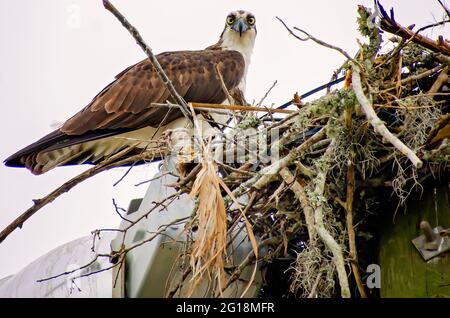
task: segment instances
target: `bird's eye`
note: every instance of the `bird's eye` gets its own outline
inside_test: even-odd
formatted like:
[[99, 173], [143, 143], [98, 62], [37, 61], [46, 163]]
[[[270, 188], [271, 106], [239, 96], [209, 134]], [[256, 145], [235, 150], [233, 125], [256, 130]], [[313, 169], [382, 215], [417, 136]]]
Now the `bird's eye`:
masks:
[[227, 18], [227, 23], [228, 25], [232, 25], [235, 21], [234, 17], [230, 16], [228, 17]]
[[248, 17], [247, 21], [249, 25], [254, 25], [255, 23], [255, 18], [253, 17]]

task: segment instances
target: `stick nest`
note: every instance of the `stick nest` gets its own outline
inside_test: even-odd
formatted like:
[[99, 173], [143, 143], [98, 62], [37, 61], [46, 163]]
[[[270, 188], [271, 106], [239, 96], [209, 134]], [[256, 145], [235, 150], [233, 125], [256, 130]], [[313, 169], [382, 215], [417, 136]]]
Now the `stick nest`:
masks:
[[[344, 86], [308, 103], [296, 103], [295, 112], [284, 117], [247, 112], [235, 120], [235, 125], [224, 130], [224, 139], [232, 140], [234, 147], [225, 149], [225, 153], [236, 152], [243, 147], [248, 152], [235, 163], [216, 162], [216, 175], [231, 191], [234, 197], [246, 197], [246, 204], [236, 204], [227, 191], [222, 191], [227, 217], [228, 238], [242, 218], [243, 209], [258, 241], [258, 264], [262, 270], [264, 284], [260, 293], [261, 297], [277, 296], [292, 297], [368, 296], [359, 271], [365, 273], [365, 266], [376, 261], [374, 254], [367, 251], [376, 239], [376, 227], [370, 222], [376, 222], [388, 197], [395, 210], [403, 208], [407, 198], [413, 193], [419, 195], [424, 181], [448, 173], [450, 105], [450, 87], [447, 75], [450, 59], [447, 51], [449, 43], [440, 37], [435, 42], [408, 28], [401, 27], [378, 3], [376, 15], [368, 8], [360, 6], [358, 24], [361, 34], [367, 39], [354, 58], [349, 59], [334, 75], [347, 74]], [[253, 250], [242, 264], [225, 264], [228, 282], [219, 284], [223, 287], [240, 278], [243, 266], [254, 264], [255, 254]], [[242, 143], [240, 136], [252, 136], [251, 131], [266, 142], [267, 148], [256, 150], [256, 155], [248, 150], [252, 142]], [[192, 192], [192, 185], [199, 186], [194, 177], [191, 182], [184, 182], [181, 190], [187, 193]], [[279, 154], [278, 160], [265, 160], [268, 149]], [[309, 37], [305, 39], [325, 44], [305, 32], [295, 28]], [[185, 165], [186, 175], [196, 164]], [[280, 138], [271, 139], [271, 133], [276, 130]], [[186, 230], [195, 232], [199, 225]]]

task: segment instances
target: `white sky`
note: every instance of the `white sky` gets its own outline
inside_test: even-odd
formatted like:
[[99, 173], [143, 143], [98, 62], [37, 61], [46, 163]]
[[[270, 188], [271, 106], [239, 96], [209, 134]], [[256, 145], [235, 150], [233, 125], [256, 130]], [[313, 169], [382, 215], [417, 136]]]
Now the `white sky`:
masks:
[[[83, 107], [124, 68], [144, 58], [144, 54], [115, 18], [103, 8], [101, 0], [0, 0], [0, 102], [2, 121], [0, 128], [0, 156], [1, 160], [53, 130], [50, 125], [56, 121], [62, 122]], [[351, 56], [357, 51], [356, 4], [372, 6], [372, 0], [351, 1], [347, 0], [284, 1], [240, 0], [191, 1], [181, 0], [146, 1], [141, 0], [111, 0], [136, 27], [156, 53], [173, 50], [201, 49], [216, 42], [222, 30], [227, 13], [237, 9], [249, 10], [256, 15], [258, 34], [247, 81], [247, 100], [259, 100], [274, 81], [279, 81], [266, 102], [280, 104], [290, 99], [294, 92], [303, 93], [328, 81], [334, 71], [345, 59], [337, 53], [309, 42], [301, 42], [291, 37], [274, 16], [279, 16], [289, 24], [303, 28], [320, 39], [344, 48]], [[125, 169], [118, 169], [101, 174], [81, 184], [41, 210], [26, 222], [22, 230], [17, 230], [0, 245], [0, 278], [18, 271], [38, 257], [61, 244], [88, 234], [95, 229], [117, 226], [121, 221], [112, 208], [112, 197], [125, 209], [131, 199], [144, 196], [145, 186], [135, 187], [136, 183], [150, 178], [156, 170], [153, 165], [136, 168], [116, 187], [111, 186], [124, 174]], [[0, 164], [0, 230], [5, 227], [32, 204], [32, 199], [40, 198], [83, 170], [87, 166], [57, 168], [41, 176], [33, 176], [28, 170], [8, 168]], [[415, 23], [420, 26], [439, 20], [444, 14], [435, 0], [385, 0], [381, 2], [387, 10], [395, 3], [396, 19], [405, 26]], [[448, 27], [433, 30], [431, 36], [441, 34], [450, 38], [450, 31]]]

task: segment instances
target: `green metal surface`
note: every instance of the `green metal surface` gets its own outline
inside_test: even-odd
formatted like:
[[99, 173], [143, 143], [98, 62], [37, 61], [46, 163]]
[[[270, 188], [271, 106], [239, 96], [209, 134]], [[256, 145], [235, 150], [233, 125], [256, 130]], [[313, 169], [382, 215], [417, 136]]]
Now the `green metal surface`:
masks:
[[450, 253], [445, 253], [427, 262], [423, 260], [419, 252], [411, 243], [412, 239], [422, 234], [419, 227], [420, 221], [425, 220], [429, 221], [433, 227], [439, 225], [445, 228], [450, 228], [449, 185], [445, 184], [435, 187], [429, 185], [424, 187], [423, 195], [412, 193], [407, 203], [407, 210], [399, 209], [393, 224], [393, 215], [395, 207], [387, 215], [382, 227], [380, 243], [379, 263], [381, 267], [381, 287], [380, 294], [381, 298], [400, 297], [450, 297]]

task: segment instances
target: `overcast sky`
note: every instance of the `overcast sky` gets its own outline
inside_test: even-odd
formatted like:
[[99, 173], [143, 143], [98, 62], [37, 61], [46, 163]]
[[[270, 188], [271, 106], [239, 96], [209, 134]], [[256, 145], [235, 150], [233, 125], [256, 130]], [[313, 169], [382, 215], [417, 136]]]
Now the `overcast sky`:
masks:
[[[144, 58], [144, 54], [114, 17], [102, 8], [102, 0], [0, 0], [0, 108], [2, 112], [0, 130], [0, 161], [54, 129], [50, 125], [65, 120], [83, 107], [124, 68]], [[162, 1], [138, 0], [111, 0], [140, 32], [156, 53], [174, 50], [201, 49], [216, 42], [223, 28], [227, 13], [237, 9], [244, 9], [255, 13], [258, 34], [247, 81], [247, 101], [259, 100], [274, 81], [279, 81], [268, 98], [266, 105], [282, 103], [290, 99], [294, 92], [303, 93], [328, 81], [334, 71], [345, 59], [337, 53], [309, 42], [301, 42], [291, 37], [274, 17], [279, 16], [289, 24], [302, 28], [323, 40], [341, 47], [352, 55], [357, 51], [356, 4], [372, 5], [372, 1], [328, 0], [302, 1], [221, 0], [209, 1], [166, 0]], [[112, 197], [125, 209], [131, 199], [143, 196], [147, 187], [134, 185], [151, 177], [156, 171], [155, 164], [134, 169], [117, 187], [112, 186], [124, 173], [125, 169], [116, 169], [89, 179], [41, 210], [26, 222], [22, 230], [17, 230], [0, 245], [0, 278], [16, 272], [41, 255], [62, 244], [88, 234], [94, 229], [118, 226], [120, 221], [112, 206]], [[41, 176], [33, 176], [28, 170], [9, 168], [0, 165], [0, 230], [33, 204], [31, 200], [41, 197], [88, 167], [71, 167], [57, 168]], [[383, 1], [386, 10], [395, 4], [397, 20], [406, 26], [415, 23], [420, 26], [439, 20], [443, 15], [438, 3], [433, 0]], [[428, 35], [435, 37], [440, 34], [450, 38], [450, 29], [436, 28]]]

